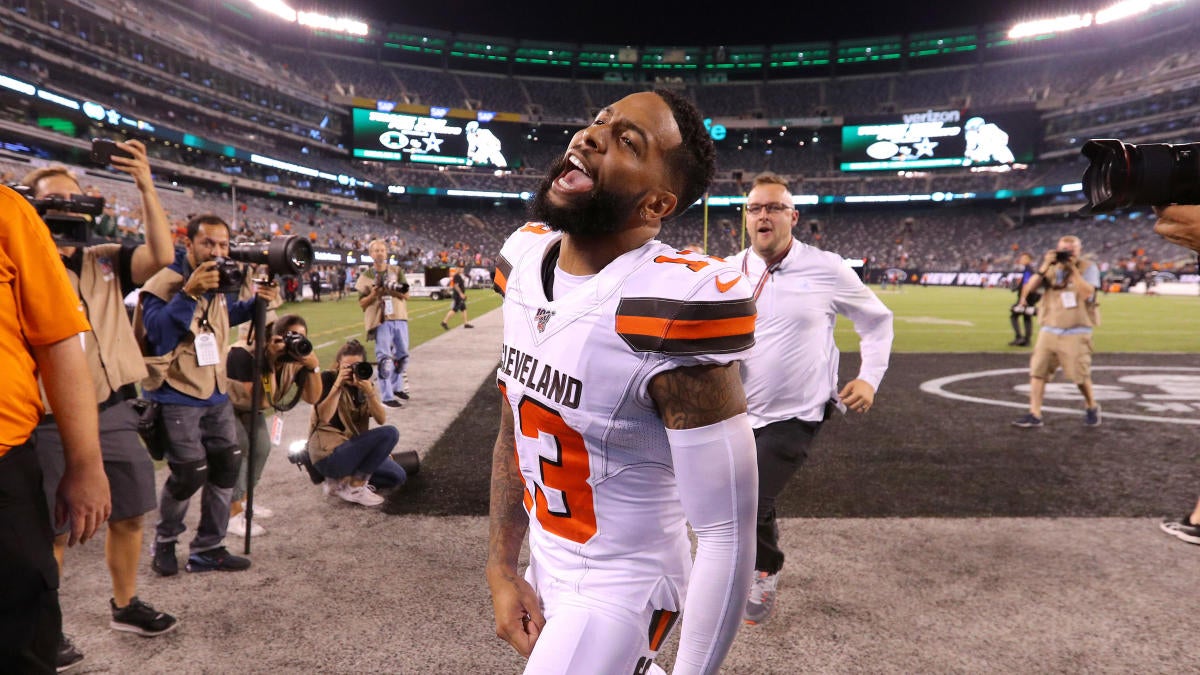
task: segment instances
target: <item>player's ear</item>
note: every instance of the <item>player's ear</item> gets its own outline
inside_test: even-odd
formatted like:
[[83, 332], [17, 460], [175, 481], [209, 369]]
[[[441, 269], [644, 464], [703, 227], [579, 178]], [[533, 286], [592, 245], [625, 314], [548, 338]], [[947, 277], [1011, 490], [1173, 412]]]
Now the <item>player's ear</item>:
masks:
[[647, 196], [641, 208], [641, 212], [649, 219], [661, 220], [674, 212], [678, 203], [678, 199], [674, 193], [666, 190], [658, 190]]

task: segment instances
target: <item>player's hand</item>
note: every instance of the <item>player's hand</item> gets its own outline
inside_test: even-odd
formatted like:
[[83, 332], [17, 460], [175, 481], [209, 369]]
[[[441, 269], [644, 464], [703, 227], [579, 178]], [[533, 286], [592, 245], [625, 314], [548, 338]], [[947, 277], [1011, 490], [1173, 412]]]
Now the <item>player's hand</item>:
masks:
[[1057, 250], [1053, 249], [1046, 252], [1043, 259], [1043, 263], [1041, 266], [1043, 269], [1056, 262], [1057, 256]]
[[320, 362], [315, 351], [303, 358], [298, 362], [304, 367], [310, 370], [315, 370], [319, 368]]
[[1179, 205], [1164, 207], [1155, 207], [1155, 213], [1159, 216], [1153, 231], [1168, 241], [1200, 253], [1200, 206]]
[[514, 571], [499, 575], [488, 574], [488, 578], [492, 596], [497, 636], [512, 645], [516, 651], [524, 657], [529, 657], [546, 622], [534, 589], [528, 582]]
[[151, 171], [144, 145], [141, 141], [135, 140], [116, 142], [116, 147], [131, 154], [133, 158], [128, 158], [117, 155], [112, 155], [111, 162], [113, 167], [132, 176], [139, 191], [144, 192], [148, 189], [153, 189], [153, 185]]
[[220, 274], [216, 267], [216, 262], [211, 260], [201, 264], [194, 270], [184, 286], [183, 291], [190, 295], [201, 295], [218, 287], [220, 283]]
[[860, 379], [856, 379], [847, 383], [838, 395], [842, 403], [849, 409], [862, 413], [868, 412], [873, 404], [875, 390], [870, 384]]
[[91, 538], [111, 514], [111, 495], [108, 480], [100, 464], [96, 462], [95, 466], [90, 465], [78, 467], [68, 465], [58, 487], [55, 508], [55, 523], [60, 527], [70, 518], [70, 531], [68, 546], [84, 543]]

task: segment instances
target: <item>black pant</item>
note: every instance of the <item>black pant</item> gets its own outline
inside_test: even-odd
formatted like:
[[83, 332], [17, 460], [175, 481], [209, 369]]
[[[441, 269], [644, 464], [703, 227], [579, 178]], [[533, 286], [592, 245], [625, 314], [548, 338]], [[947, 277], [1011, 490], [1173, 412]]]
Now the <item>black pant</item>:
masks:
[[[1015, 336], [1016, 340], [1031, 340], [1032, 317], [1025, 313], [1020, 314], [1013, 312], [1010, 316], [1011, 323]], [[1023, 336], [1019, 324], [1019, 320], [1023, 320], [1024, 328], [1024, 334]]]
[[785, 556], [778, 543], [779, 535], [776, 519], [776, 500], [790, 479], [807, 457], [808, 451], [823, 422], [810, 422], [797, 419], [790, 419], [769, 424], [754, 430], [758, 457], [759, 479], [759, 495], [757, 519], [757, 547], [755, 570], [776, 574], [782, 568]]
[[32, 439], [23, 445], [11, 448], [0, 460], [0, 671], [23, 673], [54, 673], [58, 641], [61, 631], [61, 614], [57, 592], [59, 582], [57, 564], [53, 556], [53, 537], [46, 499], [43, 492], [41, 470], [35, 450], [35, 443]]

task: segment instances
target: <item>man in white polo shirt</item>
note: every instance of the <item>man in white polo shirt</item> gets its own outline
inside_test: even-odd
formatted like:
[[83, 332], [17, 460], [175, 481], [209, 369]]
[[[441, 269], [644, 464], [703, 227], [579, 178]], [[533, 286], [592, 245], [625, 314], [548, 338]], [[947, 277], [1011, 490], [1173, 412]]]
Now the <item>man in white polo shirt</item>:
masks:
[[[778, 575], [785, 558], [778, 541], [774, 502], [805, 457], [827, 413], [834, 408], [864, 413], [873, 405], [875, 393], [887, 369], [893, 336], [892, 313], [836, 254], [811, 247], [795, 239], [791, 233], [799, 217], [786, 181], [773, 174], [757, 176], [747, 199], [747, 226], [752, 246], [731, 259], [752, 285], [758, 313], [755, 330], [756, 343], [741, 369], [757, 447], [760, 479], [757, 530], [756, 576], [745, 610], [745, 621], [751, 625], [765, 622], [773, 611]], [[858, 377], [837, 389], [839, 354], [832, 335], [838, 314], [850, 318], [859, 337], [862, 360]]]

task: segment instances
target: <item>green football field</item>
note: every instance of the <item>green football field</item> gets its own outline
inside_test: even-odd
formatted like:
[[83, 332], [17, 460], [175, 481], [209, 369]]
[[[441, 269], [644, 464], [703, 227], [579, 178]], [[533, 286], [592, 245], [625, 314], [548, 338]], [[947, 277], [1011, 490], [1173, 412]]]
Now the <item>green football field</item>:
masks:
[[[900, 292], [876, 292], [895, 314], [895, 352], [977, 352], [1025, 350], [1005, 345], [1013, 338], [1008, 318], [1008, 309], [1016, 295], [1004, 290], [951, 287], [909, 287]], [[1098, 352], [1200, 352], [1200, 297], [1167, 297], [1114, 294], [1101, 297], [1102, 325], [1096, 331], [1095, 345]], [[309, 332], [323, 364], [331, 363], [336, 348], [349, 337], [364, 339], [361, 312], [354, 297], [335, 302], [305, 302], [285, 305], [279, 313], [298, 312], [309, 322]], [[435, 301], [424, 298], [409, 300], [410, 342], [413, 347], [443, 332], [439, 323], [451, 305], [449, 300]], [[499, 307], [501, 298], [489, 289], [472, 289], [468, 292], [470, 316], [475, 317]], [[857, 352], [857, 338], [849, 321], [839, 318], [836, 335], [840, 350]], [[457, 327], [461, 320], [455, 316], [450, 325]]]

